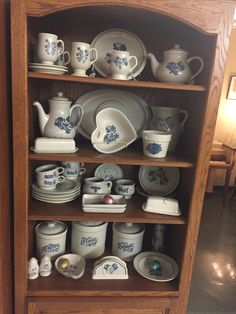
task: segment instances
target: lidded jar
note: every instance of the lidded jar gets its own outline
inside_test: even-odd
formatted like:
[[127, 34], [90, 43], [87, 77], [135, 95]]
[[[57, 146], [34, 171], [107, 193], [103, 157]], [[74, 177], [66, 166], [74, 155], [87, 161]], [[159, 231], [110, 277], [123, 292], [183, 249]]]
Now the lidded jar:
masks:
[[119, 257], [120, 258], [125, 261], [132, 261], [136, 254], [137, 254], [141, 251], [142, 247], [144, 233], [145, 229], [144, 224], [140, 224], [129, 222], [114, 222], [113, 225], [113, 233], [112, 250], [112, 254]]
[[38, 257], [42, 258], [45, 255], [49, 256], [52, 259], [54, 259], [60, 255], [64, 254], [65, 252], [67, 228], [66, 224], [60, 221], [45, 221], [38, 224], [35, 229], [36, 237], [36, 248]]

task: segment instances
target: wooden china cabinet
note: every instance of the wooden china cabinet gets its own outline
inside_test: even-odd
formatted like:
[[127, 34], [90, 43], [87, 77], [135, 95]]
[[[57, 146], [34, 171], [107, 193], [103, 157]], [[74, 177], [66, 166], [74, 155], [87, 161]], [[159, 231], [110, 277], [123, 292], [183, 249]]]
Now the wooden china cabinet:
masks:
[[[234, 6], [217, 1], [210, 1], [148, 0], [144, 1], [128, 0], [124, 1], [112, 0], [11, 0], [12, 69], [14, 161], [15, 279], [15, 314], [31, 313], [65, 314], [75, 313], [185, 313], [187, 304], [192, 270], [195, 252], [213, 136], [234, 10]], [[89, 91], [103, 88], [130, 91], [141, 97], [151, 106], [167, 106], [178, 107], [188, 111], [189, 116], [177, 150], [168, 154], [166, 158], [160, 160], [144, 157], [140, 139], [122, 151], [110, 155], [98, 153], [92, 146], [90, 141], [79, 134], [77, 141], [78, 152], [71, 154], [43, 154], [35, 153], [30, 150], [36, 137], [40, 136], [37, 113], [31, 104], [37, 99], [48, 110], [48, 100], [61, 91], [73, 102]], [[140, 222], [145, 223], [146, 229], [143, 251], [151, 250], [151, 231], [154, 224], [166, 224], [165, 253], [170, 256], [178, 263], [180, 270], [178, 277], [170, 282], [157, 282], [148, 280], [140, 276], [133, 267], [132, 263], [128, 263], [129, 279], [112, 281], [91, 280], [91, 272], [94, 261], [87, 261], [85, 274], [80, 280], [67, 279], [54, 271], [50, 277], [27, 280], [27, 263], [29, 258], [36, 255], [34, 229], [37, 223], [46, 220], [58, 220], [66, 222], [70, 226], [72, 221], [107, 221]], [[81, 198], [66, 204], [49, 204], [34, 200], [31, 196], [31, 185], [34, 179], [33, 170], [37, 165], [49, 162], [57, 162], [66, 160], [84, 162], [87, 169], [86, 176], [92, 175], [95, 167], [102, 163], [116, 163], [122, 167], [126, 175], [138, 181], [138, 170], [141, 165], [148, 166], [179, 167], [180, 179], [175, 196], [180, 204], [182, 213], [179, 217], [148, 213], [143, 211], [141, 206], [145, 198], [136, 194], [129, 203], [125, 214], [87, 214], [81, 211]], [[176, 43], [189, 52], [189, 56], [201, 56], [205, 63], [204, 68], [193, 85], [160, 83], [155, 80], [148, 60], [143, 72], [135, 80], [121, 81], [100, 77], [78, 77], [67, 74], [63, 75], [28, 72], [28, 62], [35, 62], [35, 50], [38, 32], [48, 32], [56, 34], [65, 42], [66, 50], [70, 50], [72, 41], [91, 42], [96, 35], [105, 30], [113, 28], [121, 28], [134, 33], [142, 40], [148, 52], [152, 53], [160, 60], [164, 51], [173, 48]], [[110, 241], [107, 240], [106, 255], [111, 255]], [[68, 251], [70, 251], [70, 235], [68, 235]], [[108, 240], [113, 235], [107, 233]]]

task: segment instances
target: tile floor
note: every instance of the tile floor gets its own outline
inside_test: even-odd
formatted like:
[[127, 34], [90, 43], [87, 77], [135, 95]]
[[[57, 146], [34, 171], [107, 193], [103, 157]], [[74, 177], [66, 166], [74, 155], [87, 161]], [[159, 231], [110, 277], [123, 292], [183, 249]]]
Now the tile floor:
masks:
[[204, 204], [198, 243], [193, 274], [187, 314], [236, 314], [236, 197], [233, 198], [232, 202], [223, 208], [222, 203], [223, 190], [216, 189], [211, 197], [205, 199]]

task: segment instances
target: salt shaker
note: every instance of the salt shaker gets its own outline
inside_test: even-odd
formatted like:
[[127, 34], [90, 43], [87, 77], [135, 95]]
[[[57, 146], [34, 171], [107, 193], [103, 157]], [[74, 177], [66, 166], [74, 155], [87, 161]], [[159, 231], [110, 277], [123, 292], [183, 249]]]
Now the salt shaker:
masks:
[[39, 272], [40, 276], [41, 276], [45, 277], [50, 275], [51, 273], [52, 265], [50, 257], [48, 255], [44, 255], [41, 259], [39, 268]]
[[157, 252], [163, 252], [164, 250], [164, 238], [166, 229], [166, 225], [162, 224], [157, 224], [154, 226], [153, 235], [153, 240], [152, 242], [153, 246], [153, 250]]
[[36, 279], [39, 275], [39, 267], [38, 262], [36, 258], [32, 257], [32, 259], [31, 257], [28, 263], [28, 279]]

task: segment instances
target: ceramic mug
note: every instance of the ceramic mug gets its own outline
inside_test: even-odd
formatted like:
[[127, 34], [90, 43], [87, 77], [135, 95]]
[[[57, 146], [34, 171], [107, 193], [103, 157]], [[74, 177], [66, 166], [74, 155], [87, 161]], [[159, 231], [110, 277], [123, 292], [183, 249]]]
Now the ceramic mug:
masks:
[[132, 72], [137, 65], [138, 61], [136, 56], [130, 56], [130, 54], [128, 51], [124, 51], [112, 50], [110, 53], [110, 62], [109, 62], [111, 78], [113, 79], [126, 80], [127, 80], [128, 75]]
[[55, 188], [58, 183], [64, 182], [65, 178], [66, 177], [60, 175], [64, 172], [64, 168], [63, 167], [59, 167], [55, 164], [45, 164], [47, 165], [40, 166], [35, 169], [36, 175], [36, 180], [37, 184], [41, 189], [46, 190], [51, 190]]
[[120, 180], [116, 180], [115, 187], [115, 192], [118, 194], [123, 195], [126, 199], [130, 199], [135, 192], [135, 182], [133, 180], [127, 179], [118, 179]]
[[64, 51], [59, 57], [57, 61], [57, 65], [62, 66], [67, 66], [70, 62], [70, 55], [69, 51]]
[[72, 75], [79, 76], [86, 76], [87, 78], [86, 72], [97, 59], [97, 51], [95, 48], [91, 48], [91, 45], [87, 43], [79, 42], [72, 42], [71, 61], [71, 66], [74, 71]]
[[59, 56], [63, 54], [64, 50], [64, 44], [63, 40], [59, 39], [58, 41], [58, 36], [54, 34], [46, 33], [39, 33], [38, 36], [38, 42], [37, 51], [38, 57], [41, 63], [44, 64], [52, 65], [58, 60]]
[[66, 179], [73, 180], [77, 180], [79, 177], [80, 176], [86, 172], [86, 170], [84, 167], [84, 163], [80, 162], [74, 162], [66, 161], [61, 163], [63, 168], [64, 168], [64, 175]]
[[142, 132], [143, 146], [143, 154], [146, 156], [156, 158], [163, 158], [166, 156], [168, 149], [170, 141], [171, 141], [172, 135], [170, 132], [168, 132], [157, 130], [143, 130]]
[[112, 184], [112, 182], [110, 181], [106, 181], [101, 178], [95, 177], [88, 177], [90, 178], [86, 178], [85, 181], [83, 188], [83, 192], [89, 194], [109, 194], [111, 190]]

